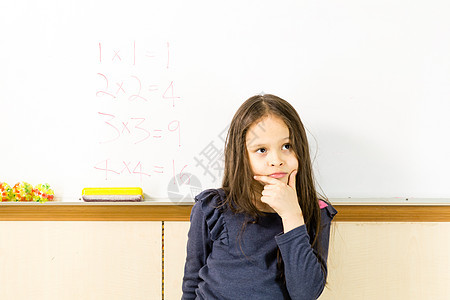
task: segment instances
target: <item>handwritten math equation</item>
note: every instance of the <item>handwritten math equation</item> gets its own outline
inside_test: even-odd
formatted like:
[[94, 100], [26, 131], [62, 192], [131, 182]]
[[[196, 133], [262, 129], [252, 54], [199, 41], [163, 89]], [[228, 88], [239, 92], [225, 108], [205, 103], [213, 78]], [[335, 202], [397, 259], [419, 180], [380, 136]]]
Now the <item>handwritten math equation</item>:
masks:
[[[96, 97], [108, 97], [115, 100], [124, 98], [130, 101], [144, 101], [146, 102], [160, 98], [164, 100], [170, 100], [173, 107], [175, 107], [176, 100], [180, 100], [182, 98], [174, 92], [174, 80], [169, 80], [166, 82], [160, 83], [152, 81], [147, 82], [137, 74], [133, 72], [136, 68], [130, 69], [130, 74], [125, 75], [121, 72], [119, 75], [102, 72], [98, 72], [97, 75], [102, 82], [96, 93]], [[167, 72], [171, 66], [170, 56], [171, 56], [170, 45], [167, 41], [165, 51], [160, 50], [161, 53], [155, 51], [143, 50], [137, 50], [136, 41], [133, 41], [132, 45], [126, 48], [127, 51], [122, 54], [123, 49], [110, 47], [106, 49], [100, 41], [98, 45], [99, 49], [98, 60], [100, 65], [106, 65], [117, 68], [143, 66], [145, 62], [154, 61], [160, 61], [159, 66]], [[152, 72], [159, 72], [164, 71], [151, 68]]]
[[123, 175], [131, 176], [135, 176], [140, 182], [144, 183], [153, 176], [157, 176], [169, 172], [173, 173], [173, 178], [179, 176], [181, 180], [188, 174], [184, 171], [189, 165], [184, 165], [183, 167], [179, 168], [173, 158], [169, 167], [162, 162], [146, 164], [142, 161], [116, 160], [106, 159], [98, 162], [94, 167], [95, 169], [103, 174], [105, 180], [111, 180]]
[[120, 119], [114, 115], [102, 112], [98, 112], [98, 114], [104, 117], [104, 124], [110, 131], [109, 137], [105, 140], [100, 141], [101, 144], [110, 143], [126, 136], [133, 136], [133, 144], [138, 144], [150, 139], [157, 140], [162, 140], [167, 133], [174, 133], [176, 136], [179, 148], [181, 145], [181, 134], [180, 121], [176, 120], [170, 121], [167, 126], [155, 128], [150, 128], [148, 124], [148, 119], [144, 117], [134, 117], [126, 119]]
[[176, 113], [182, 97], [176, 91], [176, 80], [173, 69], [172, 46], [170, 42], [153, 43], [151, 47], [144, 42], [133, 41], [125, 44], [113, 44], [99, 41], [97, 51], [98, 68], [95, 95], [102, 107], [96, 114], [99, 126], [99, 131], [98, 143], [105, 146], [112, 145], [108, 148], [102, 147], [104, 152], [113, 151], [119, 147], [124, 154], [129, 149], [140, 147], [141, 151], [131, 160], [117, 158], [113, 159], [107, 158], [108, 153], [100, 153], [93, 165], [93, 169], [105, 180], [113, 180], [123, 178], [134, 178], [144, 184], [148, 180], [164, 174], [173, 173], [173, 179], [176, 175], [183, 176], [188, 165], [177, 162], [183, 167], [175, 169], [175, 158], [171, 162], [166, 158], [153, 163], [151, 152], [146, 151], [149, 143], [161, 150], [165, 147], [175, 147], [179, 151], [182, 145], [182, 122]]
[[170, 43], [166, 42], [164, 50], [159, 52], [152, 49], [141, 49], [137, 48], [137, 44], [135, 40], [133, 43], [128, 45], [125, 49], [118, 47], [112, 47], [108, 49], [104, 49], [102, 42], [98, 42], [98, 51], [99, 49], [98, 58], [100, 63], [107, 61], [110, 62], [119, 62], [124, 63], [135, 66], [140, 63], [146, 60], [153, 60], [161, 58], [166, 62], [165, 67], [169, 70], [170, 62]]
[[175, 107], [175, 101], [181, 99], [181, 97], [174, 94], [174, 81], [171, 81], [164, 86], [163, 86], [161, 91], [164, 90], [160, 96], [153, 96], [160, 90], [160, 86], [157, 84], [148, 84], [144, 86], [141, 80], [138, 76], [132, 75], [122, 78], [114, 80], [114, 84], [110, 85], [110, 80], [107, 75], [100, 73], [96, 73], [103, 80], [103, 85], [97, 90], [96, 95], [98, 97], [106, 96], [114, 100], [125, 99], [131, 102], [138, 101], [149, 102], [160, 98], [171, 101], [172, 106]]

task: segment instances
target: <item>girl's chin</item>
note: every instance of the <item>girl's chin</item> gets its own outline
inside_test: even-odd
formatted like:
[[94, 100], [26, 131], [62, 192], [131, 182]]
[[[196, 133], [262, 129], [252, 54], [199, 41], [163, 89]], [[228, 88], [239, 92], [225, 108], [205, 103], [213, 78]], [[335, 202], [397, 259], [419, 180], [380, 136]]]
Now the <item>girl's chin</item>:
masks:
[[282, 179], [277, 179], [284, 183], [287, 184], [287, 178], [280, 178]]

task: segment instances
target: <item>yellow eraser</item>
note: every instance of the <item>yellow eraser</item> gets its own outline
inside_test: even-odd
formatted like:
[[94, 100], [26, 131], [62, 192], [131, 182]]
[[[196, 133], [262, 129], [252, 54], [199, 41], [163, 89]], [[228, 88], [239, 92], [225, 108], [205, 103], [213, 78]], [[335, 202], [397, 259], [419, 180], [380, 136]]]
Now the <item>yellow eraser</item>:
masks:
[[82, 191], [82, 195], [143, 195], [143, 193], [142, 188], [138, 187], [112, 187], [102, 188], [97, 187], [93, 188], [84, 188]]

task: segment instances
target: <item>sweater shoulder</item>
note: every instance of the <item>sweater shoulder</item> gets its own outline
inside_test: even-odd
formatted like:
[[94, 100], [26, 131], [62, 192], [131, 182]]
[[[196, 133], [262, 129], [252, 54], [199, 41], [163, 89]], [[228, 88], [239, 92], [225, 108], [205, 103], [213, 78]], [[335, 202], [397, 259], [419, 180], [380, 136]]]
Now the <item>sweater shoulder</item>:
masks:
[[321, 210], [322, 223], [325, 224], [330, 223], [334, 217], [338, 212], [332, 205], [332, 204], [327, 201], [321, 200], [319, 200], [319, 206]]
[[225, 192], [221, 189], [208, 189], [203, 191], [195, 197], [196, 204], [201, 210], [203, 214], [210, 234], [213, 241], [217, 240], [227, 245], [228, 245], [228, 232], [224, 216], [223, 202], [225, 198]]

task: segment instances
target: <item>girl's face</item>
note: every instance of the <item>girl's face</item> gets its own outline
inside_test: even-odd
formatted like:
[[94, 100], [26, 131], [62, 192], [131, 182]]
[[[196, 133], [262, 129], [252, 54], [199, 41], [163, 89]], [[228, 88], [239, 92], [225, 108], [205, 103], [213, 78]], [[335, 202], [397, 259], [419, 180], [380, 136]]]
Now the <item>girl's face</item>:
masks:
[[291, 147], [289, 136], [289, 130], [282, 119], [276, 116], [269, 115], [250, 127], [246, 135], [246, 146], [253, 175], [265, 175], [282, 181], [287, 184], [290, 175], [292, 171], [298, 169], [298, 160], [294, 152]]

